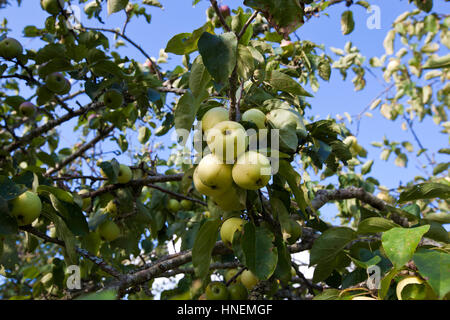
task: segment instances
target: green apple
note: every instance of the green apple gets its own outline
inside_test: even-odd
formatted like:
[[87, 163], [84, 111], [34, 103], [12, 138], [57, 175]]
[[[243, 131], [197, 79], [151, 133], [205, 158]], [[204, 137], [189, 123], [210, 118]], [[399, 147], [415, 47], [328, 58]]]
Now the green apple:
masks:
[[179, 201], [175, 199], [170, 199], [167, 204], [167, 209], [172, 212], [174, 213], [179, 211], [181, 207]]
[[67, 79], [65, 79], [65, 84], [64, 89], [58, 94], [63, 95], [65, 95], [69, 93], [71, 89], [71, 84], [69, 80]]
[[300, 138], [305, 138], [307, 135], [307, 131], [303, 121], [302, 116], [298, 112], [291, 109], [274, 109], [269, 112], [266, 116], [266, 122], [272, 123], [272, 126], [278, 129], [295, 128], [297, 136]]
[[115, 109], [121, 107], [124, 101], [123, 96], [121, 92], [115, 89], [109, 89], [104, 95], [103, 100], [106, 106], [112, 109]]
[[228, 164], [232, 164], [237, 157], [244, 153], [248, 145], [248, 138], [244, 127], [236, 121], [222, 121], [209, 130], [206, 134], [207, 143], [211, 151], [219, 158], [223, 159]]
[[35, 219], [39, 217], [42, 208], [42, 204], [40, 199], [37, 194], [31, 191], [27, 191], [11, 201], [11, 215], [16, 218], [19, 226], [27, 225], [32, 223]]
[[245, 121], [254, 123], [258, 128], [258, 129], [262, 129], [266, 128], [265, 125], [265, 114], [261, 111], [259, 109], [253, 108], [244, 112], [242, 116], [242, 120]]
[[293, 244], [301, 237], [302, 233], [302, 228], [298, 221], [292, 220], [294, 219], [289, 219], [289, 222], [284, 230], [282, 230], [283, 234], [283, 237], [286, 242], [291, 245]]
[[243, 210], [245, 209], [245, 205], [240, 202], [240, 198], [238, 193], [238, 189], [234, 187], [230, 187], [223, 193], [218, 196], [212, 198], [215, 204], [225, 211], [238, 211]]
[[132, 171], [129, 166], [122, 164], [120, 164], [119, 171], [117, 178], [118, 183], [123, 183], [121, 184], [128, 183], [132, 178]]
[[254, 287], [259, 281], [259, 279], [249, 270], [245, 270], [241, 275], [241, 282], [248, 290], [252, 290]]
[[116, 200], [110, 200], [105, 208], [105, 211], [113, 217], [117, 215], [118, 211], [117, 205], [115, 201]]
[[29, 102], [22, 102], [24, 103], [20, 104], [19, 109], [20, 113], [27, 117], [32, 117], [34, 116], [36, 111], [36, 107], [33, 103]]
[[216, 107], [207, 111], [204, 115], [201, 120], [201, 124], [203, 132], [205, 132], [205, 133], [212, 128], [217, 124], [223, 121], [227, 121], [229, 118], [229, 114], [227, 109], [222, 107]]
[[22, 53], [23, 49], [22, 44], [21, 46], [20, 42], [13, 38], [4, 38], [0, 43], [0, 54], [3, 58], [8, 59], [16, 58]]
[[239, 283], [234, 283], [229, 285], [228, 290], [229, 292], [230, 300], [247, 300], [248, 296], [248, 292], [246, 288], [243, 284], [238, 282]]
[[225, 284], [221, 282], [218, 281], [214, 281], [209, 284], [208, 285], [205, 292], [206, 298], [208, 300], [228, 300], [229, 298], [229, 293], [227, 288]]
[[[235, 269], [230, 269], [225, 273], [224, 278], [226, 282], [229, 282], [239, 271], [238, 269], [234, 268]], [[241, 275], [239, 275], [233, 282], [233, 283], [238, 282], [240, 282]]]
[[180, 203], [181, 207], [185, 210], [190, 210], [192, 207], [192, 202], [186, 199], [182, 199]]
[[120, 235], [120, 230], [117, 224], [111, 220], [107, 220], [101, 224], [98, 229], [99, 234], [101, 238], [109, 242], [113, 241], [119, 237]]
[[218, 196], [226, 191], [227, 190], [223, 188], [219, 185], [208, 186], [203, 183], [200, 179], [198, 173], [198, 165], [194, 171], [193, 178], [194, 185], [197, 191], [204, 195], [212, 197], [214, 196]]
[[408, 276], [398, 282], [396, 289], [396, 293], [398, 300], [433, 300], [437, 299], [437, 298], [432, 288], [422, 279], [416, 276]]
[[200, 162], [197, 167], [197, 173], [198, 177], [203, 184], [210, 188], [214, 190], [222, 190], [221, 194], [222, 193], [229, 189], [232, 184], [232, 167], [226, 164], [219, 158], [212, 154], [209, 154], [203, 158]]
[[[52, 15], [57, 15], [61, 10], [61, 8], [64, 8], [64, 0], [42, 0], [40, 1], [41, 5], [42, 9], [43, 9]], [[59, 1], [59, 5], [58, 3]]]
[[45, 79], [46, 87], [51, 91], [58, 94], [62, 92], [63, 92], [66, 87], [66, 80], [62, 74], [58, 72], [54, 72], [56, 73], [49, 74]]
[[[82, 210], [86, 211], [90, 206], [91, 204], [91, 198], [89, 197], [85, 197], [87, 198], [83, 198], [82, 203]], [[82, 196], [83, 195], [89, 194], [91, 192], [87, 189], [81, 189], [78, 193], [78, 195]]]
[[237, 231], [241, 231], [245, 222], [245, 220], [236, 217], [232, 217], [224, 221], [221, 227], [220, 231], [220, 235], [223, 242], [228, 245], [231, 246], [234, 234]]
[[248, 151], [242, 155], [237, 159], [236, 163], [233, 167], [232, 172], [232, 176], [235, 183], [239, 186], [244, 189], [251, 190], [257, 190], [267, 185], [271, 177], [271, 167], [270, 162], [268, 158], [262, 154], [255, 151]]

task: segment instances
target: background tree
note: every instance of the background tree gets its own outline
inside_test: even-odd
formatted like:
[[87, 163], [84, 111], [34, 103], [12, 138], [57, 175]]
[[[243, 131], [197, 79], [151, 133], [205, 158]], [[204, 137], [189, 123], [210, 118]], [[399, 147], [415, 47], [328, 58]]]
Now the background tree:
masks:
[[[411, 1], [417, 8], [396, 18], [383, 43], [386, 55], [366, 59], [350, 41], [343, 49], [331, 48], [333, 58], [313, 38], [291, 39], [310, 19], [320, 19], [334, 6], [342, 7], [341, 30], [345, 36], [356, 28], [352, 11], [356, 7], [370, 8], [366, 1], [264, 1], [245, 0], [235, 11], [212, 0], [206, 14], [207, 22], [194, 31], [173, 36], [155, 60], [125, 31], [132, 20], [141, 16], [150, 24], [149, 7], [163, 7], [158, 1], [79, 1], [88, 20], [74, 24], [70, 1], [41, 0], [41, 7], [48, 15], [43, 28], [28, 25], [23, 31], [25, 37], [42, 39], [46, 44], [36, 51], [8, 36], [7, 22], [3, 22], [0, 46], [1, 109], [0, 150], [0, 270], [4, 277], [0, 291], [3, 299], [71, 299], [96, 292], [94, 298], [151, 299], [154, 279], [184, 274], [173, 290], [162, 291], [161, 298], [320, 299], [446, 299], [450, 290], [448, 232], [442, 225], [450, 223], [448, 162], [438, 162], [413, 129], [414, 124], [431, 116], [443, 134], [448, 134], [447, 110], [450, 57], [444, 50], [449, 47], [448, 16], [434, 11], [432, 0]], [[319, 80], [329, 81], [332, 70], [337, 68], [345, 81], [349, 71], [356, 91], [366, 88], [366, 72], [381, 74], [386, 87], [356, 118], [357, 122], [371, 110], [378, 109], [387, 120], [403, 119], [402, 125], [410, 129], [420, 149], [417, 157], [425, 158], [424, 174], [392, 190], [384, 188], [376, 178], [369, 175], [374, 161], [366, 160], [367, 152], [341, 118], [316, 120], [313, 97], [320, 95]], [[185, 151], [209, 147], [216, 158], [222, 150], [216, 139], [186, 141], [186, 133], [192, 133], [197, 119], [238, 135], [244, 129], [279, 131], [279, 154], [275, 153], [274, 141], [254, 155], [264, 167], [266, 156], [279, 161], [279, 170], [272, 176], [246, 181], [241, 179], [249, 168], [244, 160], [214, 176], [215, 164], [204, 159], [197, 167], [199, 156]], [[413, 143], [385, 140], [374, 145], [380, 148], [382, 161], [395, 154], [395, 165], [405, 167]], [[101, 21], [105, 10], [111, 15], [125, 10], [126, 20], [120, 29], [89, 27], [90, 18]], [[167, 143], [174, 128], [179, 137], [177, 151], [165, 158], [151, 138], [162, 136]], [[291, 255], [309, 250], [314, 277], [307, 279]], [[330, 201], [337, 204], [340, 226], [323, 221], [320, 209]], [[68, 289], [66, 283], [69, 265], [80, 266], [82, 289]], [[128, 152], [135, 136], [142, 145], [140, 152], [130, 152], [131, 167], [116, 160]], [[124, 44], [134, 47], [147, 60], [144, 64], [120, 52]], [[66, 126], [82, 134], [80, 141], [59, 135], [57, 129]], [[182, 65], [164, 69], [168, 54], [182, 56]], [[181, 240], [181, 251], [170, 255], [168, 245]], [[112, 141], [121, 149], [117, 154], [109, 151]], [[371, 286], [367, 276], [380, 281], [380, 286]], [[71, 141], [70, 147], [63, 146], [63, 138]], [[444, 145], [438, 153], [450, 153]], [[402, 47], [394, 51], [399, 38]]]

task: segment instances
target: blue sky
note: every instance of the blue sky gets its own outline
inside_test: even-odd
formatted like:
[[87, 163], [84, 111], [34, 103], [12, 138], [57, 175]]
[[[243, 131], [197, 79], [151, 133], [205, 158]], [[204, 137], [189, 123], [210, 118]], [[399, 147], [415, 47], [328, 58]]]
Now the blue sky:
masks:
[[[419, 149], [410, 132], [401, 130], [401, 119], [393, 122], [387, 120], [380, 115], [378, 110], [373, 110], [373, 118], [363, 117], [357, 140], [368, 150], [368, 159], [375, 159], [371, 175], [376, 177], [382, 185], [392, 188], [412, 180], [414, 176], [423, 174], [414, 155]], [[312, 19], [297, 31], [297, 35], [303, 40], [310, 40], [326, 46], [326, 53], [335, 58], [329, 47], [343, 48], [346, 42], [350, 41], [361, 50], [361, 53], [369, 58], [375, 56], [380, 57], [385, 53], [382, 44], [385, 36], [396, 17], [405, 11], [415, 9], [405, 0], [379, 1], [381, 12], [381, 29], [368, 29], [365, 22], [372, 15], [360, 6], [352, 6], [356, 24], [355, 31], [349, 35], [343, 36], [340, 30], [340, 14], [346, 9], [343, 4], [333, 6], [326, 12], [330, 15]], [[161, 0], [165, 10], [151, 7], [148, 11], [153, 15], [151, 25], [146, 24], [144, 18], [134, 19], [127, 28], [127, 34], [147, 52], [152, 56], [157, 57], [160, 49], [165, 47], [168, 40], [177, 33], [190, 32], [205, 23], [205, 11], [210, 1], [202, 0], [196, 7], [192, 7], [192, 0]], [[382, 72], [376, 71], [377, 78], [368, 73], [366, 75], [367, 85], [364, 91], [355, 92], [351, 80], [353, 76], [350, 72], [346, 82], [342, 82], [340, 74], [337, 70], [333, 70], [330, 82], [320, 81], [321, 88], [310, 101], [314, 109], [307, 111], [307, 116], [317, 115], [321, 118], [347, 112], [351, 115], [359, 114], [384, 88], [379, 81], [382, 77]], [[38, 39], [22, 38], [22, 30], [27, 24], [42, 27], [47, 15], [40, 8], [38, 0], [28, 1], [20, 7], [14, 5], [0, 11], [0, 19], [7, 18], [11, 32], [7, 35], [21, 40], [26, 48], [39, 48], [43, 43]], [[372, 141], [382, 141], [384, 135], [391, 140], [401, 142], [406, 140], [411, 141], [415, 152], [408, 154], [410, 159], [407, 168], [400, 168], [394, 165], [392, 155], [388, 162], [379, 160], [380, 150], [369, 145]], [[435, 153], [441, 148], [448, 147], [448, 137], [440, 133], [438, 128], [429, 117], [421, 123], [416, 122], [414, 127], [423, 144], [431, 154], [435, 154], [437, 160], [446, 161], [443, 155]], [[106, 25], [102, 25], [96, 20], [82, 19], [84, 26], [111, 28], [122, 27], [126, 14], [122, 12], [107, 16], [105, 11], [102, 17]], [[60, 129], [62, 146], [73, 141], [71, 127], [73, 121]], [[145, 58], [134, 48], [130, 46], [119, 49], [124, 53], [144, 63]], [[169, 55], [169, 63], [161, 66], [171, 68], [181, 63], [181, 57]], [[440, 12], [448, 12], [449, 4], [436, 0], [434, 10]], [[235, 9], [243, 1], [221, 1]], [[327, 217], [336, 212], [330, 208], [325, 210]], [[347, 126], [355, 133], [357, 124], [351, 124]], [[423, 155], [418, 160], [426, 164], [426, 159]], [[164, 143], [169, 139], [170, 134], [164, 137]], [[397, 42], [395, 51], [401, 47]], [[88, 102], [85, 98], [79, 102]], [[138, 146], [137, 140], [133, 145]]]

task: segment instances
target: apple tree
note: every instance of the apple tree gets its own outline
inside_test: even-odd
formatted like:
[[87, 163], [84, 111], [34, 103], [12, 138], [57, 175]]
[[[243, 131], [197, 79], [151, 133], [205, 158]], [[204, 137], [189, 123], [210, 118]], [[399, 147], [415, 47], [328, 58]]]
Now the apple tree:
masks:
[[[198, 28], [171, 37], [157, 59], [151, 57], [126, 29], [139, 16], [151, 26], [150, 10], [163, 8], [158, 0], [79, 0], [76, 5], [84, 9], [82, 23], [71, 18], [74, 0], [40, 0], [41, 7], [47, 17], [40, 26], [28, 25], [23, 29], [23, 38], [40, 39], [40, 48], [27, 48], [24, 42], [10, 37], [7, 21], [2, 22], [0, 37], [0, 295], [1, 299], [75, 299], [87, 296], [99, 299], [154, 299], [156, 279], [178, 276], [174, 287], [160, 289], [160, 299], [449, 299], [450, 287], [450, 258], [449, 235], [443, 225], [450, 223], [448, 162], [439, 163], [422, 144], [412, 125], [430, 117], [441, 134], [449, 134], [448, 109], [449, 101], [450, 55], [442, 52], [450, 47], [449, 16], [434, 10], [432, 0], [410, 0], [414, 7], [394, 20], [384, 42], [385, 55], [367, 58], [351, 41], [344, 47], [327, 50], [310, 35], [298, 39], [295, 32], [313, 19], [323, 19], [331, 8], [339, 7], [342, 33], [347, 36], [356, 28], [353, 12], [356, 7], [369, 8], [372, 1], [332, 0], [245, 0], [234, 9], [211, 0], [204, 21], [198, 21]], [[396, 166], [407, 167], [409, 157], [423, 158], [425, 173], [389, 191], [370, 173], [374, 160], [367, 160], [367, 151], [341, 117], [317, 120], [314, 96], [320, 95], [320, 83], [330, 80], [331, 72], [339, 72], [344, 82], [351, 73], [355, 91], [365, 90], [367, 72], [379, 74], [387, 88], [360, 113], [380, 112], [392, 126], [397, 118], [413, 133], [412, 141], [399, 142], [387, 139], [372, 144], [380, 149], [380, 160], [388, 161], [392, 155]], [[91, 27], [89, 22], [125, 12], [124, 26], [114, 29]], [[299, 252], [309, 252], [309, 265], [315, 269], [309, 280], [293, 257]], [[336, 203], [336, 224], [324, 221], [321, 210], [328, 203]], [[28, 1], [0, 1], [2, 11], [15, 4], [27, 11]], [[169, 55], [181, 60], [175, 68], [164, 67]], [[135, 56], [123, 54], [123, 45], [135, 49]], [[157, 143], [158, 139], [173, 151], [170, 155]], [[181, 247], [177, 253], [168, 252], [175, 242]], [[410, 154], [414, 143], [421, 149], [417, 155]], [[449, 148], [442, 145], [438, 153], [449, 155]], [[178, 137], [177, 143], [170, 139], [173, 133]]]

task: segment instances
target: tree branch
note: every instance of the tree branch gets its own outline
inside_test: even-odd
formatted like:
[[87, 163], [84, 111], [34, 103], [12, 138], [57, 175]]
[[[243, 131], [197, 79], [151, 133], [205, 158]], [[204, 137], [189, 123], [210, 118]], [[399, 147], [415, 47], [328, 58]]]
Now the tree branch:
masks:
[[211, 4], [217, 15], [218, 16], [221, 23], [227, 32], [231, 32], [232, 31], [230, 27], [227, 24], [224, 17], [223, 17], [222, 13], [221, 13], [216, 0], [210, 0]]

